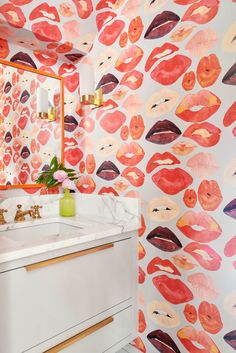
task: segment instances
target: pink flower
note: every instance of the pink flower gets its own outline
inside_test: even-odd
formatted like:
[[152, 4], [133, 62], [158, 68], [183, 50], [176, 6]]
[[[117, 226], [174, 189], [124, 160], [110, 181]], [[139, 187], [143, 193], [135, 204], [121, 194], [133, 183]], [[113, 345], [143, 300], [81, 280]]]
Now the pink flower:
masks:
[[65, 188], [71, 190], [76, 190], [76, 187], [74, 182], [67, 178], [67, 179], [64, 180], [62, 184], [62, 186], [65, 190]]
[[66, 178], [67, 180], [68, 175], [65, 171], [61, 170], [57, 170], [59, 171], [54, 172], [53, 176], [54, 178], [55, 179], [59, 182], [63, 182]]

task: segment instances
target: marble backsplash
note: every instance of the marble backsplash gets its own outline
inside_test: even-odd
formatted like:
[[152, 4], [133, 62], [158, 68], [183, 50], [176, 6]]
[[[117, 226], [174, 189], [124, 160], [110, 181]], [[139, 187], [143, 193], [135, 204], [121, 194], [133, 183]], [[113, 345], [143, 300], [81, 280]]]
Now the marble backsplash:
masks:
[[[140, 204], [139, 199], [122, 197], [117, 197], [106, 195], [88, 195], [76, 193], [77, 194], [72, 194], [76, 201], [76, 210], [79, 215], [91, 217], [100, 218], [117, 225], [123, 225], [131, 222], [134, 224], [140, 224]], [[40, 212], [43, 217], [51, 217], [59, 214], [59, 199], [64, 195], [56, 194], [51, 195], [34, 195], [4, 198], [0, 199], [0, 207], [9, 210], [5, 215], [6, 222], [13, 222], [18, 204], [22, 204], [22, 210], [29, 210], [31, 206], [36, 205], [44, 206]]]

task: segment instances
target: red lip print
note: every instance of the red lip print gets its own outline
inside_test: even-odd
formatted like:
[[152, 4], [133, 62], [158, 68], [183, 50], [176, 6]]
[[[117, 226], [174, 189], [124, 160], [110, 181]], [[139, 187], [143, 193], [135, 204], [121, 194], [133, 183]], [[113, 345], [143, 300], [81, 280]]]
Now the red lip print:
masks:
[[145, 281], [146, 274], [145, 273], [139, 265], [138, 270], [138, 280], [139, 284], [143, 284]]
[[160, 188], [163, 192], [168, 194], [170, 195], [174, 195], [178, 193], [186, 188], [193, 183], [193, 178], [186, 172], [182, 169], [179, 168], [171, 169], [164, 168], [152, 176], [152, 179], [155, 185]]
[[206, 147], [211, 147], [215, 145], [219, 142], [220, 138], [221, 130], [215, 126], [207, 122], [203, 122], [205, 123], [194, 124], [189, 127], [184, 133], [183, 135], [184, 137], [188, 137], [195, 141], [196, 142], [201, 146]]
[[19, 138], [15, 138], [13, 144], [13, 148], [15, 152], [18, 152], [21, 148], [22, 144], [20, 139]]
[[139, 324], [138, 331], [139, 333], [143, 333], [146, 329], [146, 325], [145, 318], [143, 311], [139, 309], [139, 316], [138, 320]]
[[41, 129], [37, 136], [37, 139], [41, 145], [46, 145], [48, 141], [49, 140], [51, 135], [49, 131], [44, 129], [42, 131]]
[[186, 56], [182, 55], [177, 55], [172, 58], [168, 60], [164, 60], [160, 63], [157, 66], [151, 73], [151, 78], [155, 81], [163, 85], [170, 85], [176, 82], [187, 70], [190, 66], [192, 62], [192, 60]]
[[21, 9], [20, 8], [8, 3], [1, 6], [0, 7], [0, 13], [6, 20], [10, 25], [16, 28], [20, 28], [24, 27], [25, 23], [26, 23], [26, 19]]
[[79, 73], [75, 72], [73, 75], [69, 75], [64, 78], [64, 81], [65, 85], [69, 92], [71, 92], [71, 93], [75, 91], [79, 85]]
[[227, 127], [229, 126], [236, 121], [236, 100], [227, 111], [224, 117], [223, 122], [224, 126]]
[[4, 39], [0, 38], [0, 58], [3, 59], [7, 58], [7, 56], [9, 55], [10, 49], [9, 51], [8, 41]]
[[[203, 243], [207, 243], [216, 239], [222, 234], [222, 230], [216, 221], [210, 216], [204, 212], [199, 212], [199, 213], [192, 211], [187, 211], [177, 222], [176, 226], [180, 229], [185, 236], [193, 240], [198, 241]], [[199, 230], [195, 230], [194, 227], [200, 227], [204, 229]]]
[[94, 181], [91, 176], [86, 175], [82, 175], [79, 179], [79, 180], [76, 185], [77, 189], [79, 190], [79, 192], [86, 194], [91, 194], [95, 191], [96, 187], [96, 185]]
[[71, 138], [65, 137], [64, 142], [64, 148], [73, 147], [77, 145], [78, 145], [78, 143], [72, 136]]
[[205, 244], [200, 244], [196, 242], [192, 242], [185, 247], [184, 250], [185, 251], [191, 255], [204, 269], [211, 271], [217, 271], [221, 267], [221, 263], [222, 259], [211, 247]]
[[96, 173], [97, 176], [105, 180], [109, 180], [107, 181], [113, 180], [119, 176], [120, 175], [120, 171], [119, 170], [113, 162], [109, 161], [104, 161], [100, 167], [98, 169]]
[[197, 195], [194, 189], [187, 189], [184, 194], [183, 200], [186, 206], [190, 208], [194, 208], [197, 202]]
[[220, 63], [216, 55], [215, 54], [211, 54], [211, 55], [202, 58], [199, 63], [197, 69], [197, 78], [199, 83], [203, 88], [208, 87], [214, 84], [217, 80], [221, 72], [221, 68]]
[[94, 130], [95, 124], [94, 120], [92, 118], [88, 117], [84, 118], [82, 118], [80, 122], [79, 127], [83, 128], [86, 132], [90, 133]]
[[110, 25], [108, 24], [106, 25], [100, 34], [98, 38], [98, 39], [100, 42], [101, 43], [108, 46], [112, 45], [117, 39], [121, 33], [125, 26], [125, 25], [124, 21], [120, 20], [114, 20]]
[[146, 348], [143, 342], [139, 336], [138, 338], [134, 339], [132, 343], [129, 344], [134, 347], [140, 351], [140, 352], [144, 353], [148, 352], [146, 350]]
[[88, 156], [87, 154], [85, 165], [86, 163], [86, 169], [88, 174], [92, 174], [94, 171], [96, 167], [96, 164], [95, 159], [93, 154], [89, 154]]
[[120, 83], [122, 85], [124, 85], [133, 90], [135, 90], [139, 88], [142, 84], [143, 83], [143, 79], [144, 75], [140, 72], [136, 70], [133, 70], [133, 71], [126, 73], [123, 77]]
[[54, 66], [56, 63], [58, 59], [58, 57], [56, 53], [52, 51], [46, 50], [36, 50], [35, 49], [34, 54], [36, 57], [40, 62], [41, 63], [46, 66]]
[[220, 351], [218, 348], [209, 336], [203, 331], [198, 331], [194, 328], [190, 326], [185, 326], [185, 327], [181, 329], [177, 332], [177, 336], [185, 348], [191, 353], [220, 353]]
[[93, 11], [93, 5], [92, 0], [83, 0], [85, 1], [77, 0], [72, 0], [76, 7], [78, 15], [81, 19], [86, 19], [90, 16]]
[[25, 126], [27, 125], [28, 121], [29, 120], [27, 116], [21, 116], [18, 122], [18, 125], [21, 130], [24, 130]]
[[65, 74], [71, 74], [76, 70], [76, 66], [70, 63], [69, 64], [67, 63], [63, 63], [59, 68], [58, 73], [61, 77], [62, 76]]
[[145, 174], [139, 169], [135, 167], [127, 167], [129, 168], [125, 168], [121, 175], [123, 177], [127, 179], [133, 186], [138, 187], [142, 186], [144, 184]]
[[100, 31], [104, 25], [112, 20], [117, 16], [114, 12], [108, 11], [104, 11], [104, 12], [97, 14], [96, 19], [97, 28], [99, 33], [100, 33]]
[[[96, 114], [96, 119], [99, 120], [102, 115], [107, 111], [109, 110], [113, 110], [118, 107], [118, 104], [112, 100], [111, 99], [107, 99], [109, 100], [105, 101], [102, 107], [98, 109], [97, 113]], [[85, 115], [83, 114], [79, 114], [81, 117]]]
[[100, 124], [104, 130], [111, 134], [116, 132], [124, 123], [126, 119], [126, 116], [121, 112], [117, 110], [113, 112], [105, 114], [105, 116], [101, 119]]
[[199, 310], [199, 320], [204, 330], [208, 332], [208, 333], [215, 334], [219, 333], [222, 329], [223, 328], [223, 324], [221, 318], [220, 313], [216, 305], [204, 301], [200, 303]]
[[236, 236], [235, 236], [227, 242], [225, 246], [224, 251], [225, 256], [230, 257], [234, 256], [235, 254], [236, 256]]
[[[42, 164], [42, 160], [40, 155], [33, 155], [31, 159], [31, 164], [34, 169], [39, 169]], [[29, 171], [30, 173], [30, 170]]]
[[56, 52], [59, 53], [66, 53], [70, 52], [73, 48], [73, 43], [67, 41], [67, 42], [64, 43], [58, 46], [57, 45]]
[[129, 128], [130, 130], [130, 134], [133, 140], [136, 140], [141, 138], [144, 132], [145, 128], [144, 122], [142, 116], [140, 115], [136, 115], [138, 116], [133, 116], [131, 119]]
[[140, 237], [144, 235], [142, 234], [144, 234], [146, 230], [146, 226], [144, 217], [145, 216], [141, 215], [141, 226], [138, 231], [138, 236]]
[[142, 260], [146, 255], [146, 252], [143, 246], [139, 240], [138, 245], [138, 260]]
[[158, 289], [162, 296], [168, 301], [173, 304], [181, 304], [192, 300], [193, 299], [193, 295], [189, 288], [180, 280], [178, 279], [173, 279], [165, 275], [159, 275], [161, 276], [154, 277], [152, 281], [157, 290]]
[[96, 10], [99, 10], [105, 8], [113, 8], [113, 7], [117, 1], [118, 0], [100, 0], [96, 6]]
[[195, 94], [190, 94], [185, 97], [181, 102], [177, 108], [175, 114], [180, 118], [185, 121], [190, 122], [201, 122], [207, 119], [214, 114], [220, 108], [221, 104], [221, 100], [215, 95], [211, 92], [206, 90], [202, 90]]
[[116, 155], [117, 160], [121, 163], [126, 166], [134, 166], [138, 164], [144, 157], [145, 153], [143, 149], [139, 144], [135, 142], [130, 142], [132, 143], [128, 143], [121, 146]]
[[115, 66], [116, 69], [121, 72], [127, 72], [133, 70], [139, 63], [142, 59], [144, 53], [142, 49], [134, 44], [127, 49], [123, 51], [117, 60]]
[[169, 152], [160, 153], [158, 152], [154, 154], [149, 161], [146, 168], [147, 173], [150, 173], [155, 169], [160, 166], [165, 165], [171, 165], [180, 164], [180, 162], [174, 155]]
[[50, 6], [45, 2], [34, 8], [29, 17], [30, 20], [32, 21], [38, 18], [44, 17], [52, 21], [59, 22], [60, 22], [60, 20], [58, 12], [55, 6]]
[[162, 46], [158, 47], [155, 48], [151, 53], [145, 65], [145, 71], [148, 72], [156, 62], [165, 57], [179, 50], [180, 49], [176, 46], [170, 43], [164, 43]]
[[129, 135], [129, 129], [127, 125], [123, 125], [120, 132], [121, 139], [124, 141], [128, 139]]
[[182, 19], [182, 21], [191, 21], [200, 24], [204, 24], [209, 22], [215, 17], [218, 12], [219, 6], [219, 0], [201, 0], [194, 4], [189, 7], [189, 8], [184, 15]]
[[129, 25], [128, 32], [130, 42], [133, 43], [137, 42], [141, 36], [144, 27], [142, 21], [142, 20], [140, 16], [136, 16], [138, 17], [132, 19]]
[[22, 171], [20, 172], [18, 177], [21, 184], [26, 184], [28, 179], [29, 179], [29, 175], [26, 171]]
[[169, 260], [165, 259], [164, 260], [159, 257], [156, 257], [150, 261], [147, 267], [147, 272], [148, 274], [152, 274], [158, 271], [162, 271], [165, 272], [169, 274], [181, 276], [181, 274], [175, 266]]
[[78, 148], [70, 148], [65, 151], [65, 158], [68, 163], [73, 166], [75, 166], [79, 163], [83, 156], [83, 152]]
[[115, 191], [117, 190], [115, 190], [111, 187], [103, 187], [99, 190], [98, 195], [106, 195], [110, 194], [114, 196], [119, 196], [119, 194]]
[[197, 320], [197, 312], [196, 308], [192, 305], [188, 304], [187, 303], [184, 309], [184, 314], [187, 321], [193, 324], [195, 324]]
[[127, 32], [123, 32], [120, 37], [119, 42], [120, 47], [123, 48], [127, 45], [128, 40], [128, 36]]
[[46, 21], [43, 21], [35, 23], [32, 26], [32, 30], [37, 39], [38, 39], [44, 42], [60, 42], [62, 38], [62, 35], [57, 25], [53, 25], [49, 23]]
[[178, 15], [170, 11], [163, 11], [162, 13], [157, 15], [153, 20], [147, 30], [144, 36], [145, 39], [155, 39], [160, 38], [166, 35], [176, 26], [180, 19]]
[[183, 78], [182, 85], [182, 86], [186, 91], [190, 91], [194, 88], [196, 81], [196, 77], [194, 71], [190, 71], [186, 73], [185, 74]]
[[199, 202], [203, 209], [209, 211], [213, 211], [217, 209], [223, 200], [223, 195], [222, 197], [221, 191], [217, 182], [213, 180], [209, 181], [207, 180], [203, 180], [200, 185], [198, 190], [198, 194]]

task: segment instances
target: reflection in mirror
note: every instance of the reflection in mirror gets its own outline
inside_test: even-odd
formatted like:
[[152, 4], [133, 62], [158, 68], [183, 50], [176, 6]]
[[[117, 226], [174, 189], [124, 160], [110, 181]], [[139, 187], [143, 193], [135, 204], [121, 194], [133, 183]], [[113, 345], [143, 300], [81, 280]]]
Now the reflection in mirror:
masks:
[[17, 187], [25, 187], [33, 184], [37, 178], [38, 172], [47, 167], [54, 154], [63, 162], [63, 108], [64, 104], [63, 89], [63, 81], [60, 77], [15, 64], [5, 62], [0, 60], [0, 186]]

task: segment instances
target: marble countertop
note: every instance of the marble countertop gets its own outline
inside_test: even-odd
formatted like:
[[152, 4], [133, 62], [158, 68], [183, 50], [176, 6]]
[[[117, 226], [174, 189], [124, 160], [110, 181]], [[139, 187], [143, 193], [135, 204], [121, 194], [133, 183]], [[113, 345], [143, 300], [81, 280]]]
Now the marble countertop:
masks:
[[[52, 206], [57, 206], [58, 201], [58, 197], [54, 196], [40, 200], [36, 200], [33, 204], [40, 204], [47, 205], [50, 210], [54, 209], [54, 214], [44, 211], [43, 218], [35, 220], [29, 219], [21, 223], [10, 222], [0, 226], [0, 264], [29, 257], [30, 256], [38, 255], [53, 251], [102, 239], [133, 231], [137, 231], [140, 226], [139, 211], [139, 205], [137, 200], [131, 200], [123, 198], [118, 198], [106, 197], [96, 196], [89, 198], [85, 198], [82, 196], [76, 196], [77, 208], [81, 211], [74, 217], [60, 217]], [[78, 206], [83, 203], [83, 210]], [[91, 211], [90, 215], [88, 212], [89, 208]], [[95, 209], [96, 215], [93, 214]], [[14, 203], [12, 199], [10, 203]], [[7, 204], [9, 205], [9, 199]]]

